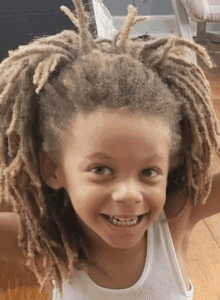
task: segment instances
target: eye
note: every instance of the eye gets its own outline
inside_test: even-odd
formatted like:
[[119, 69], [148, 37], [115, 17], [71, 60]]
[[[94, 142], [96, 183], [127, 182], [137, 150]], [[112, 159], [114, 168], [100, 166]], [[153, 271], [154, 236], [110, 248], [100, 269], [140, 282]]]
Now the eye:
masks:
[[[95, 167], [91, 169], [91, 171], [95, 170], [95, 172], [91, 172], [96, 174], [99, 175], [105, 175], [102, 173], [104, 173], [103, 170], [111, 170], [109, 168], [102, 166], [95, 166]], [[106, 175], [111, 175], [109, 174], [104, 174]]]
[[143, 174], [144, 173], [146, 174], [142, 176], [150, 178], [156, 178], [154, 177], [158, 176], [159, 172], [157, 170], [153, 169], [145, 169], [142, 173]]
[[[112, 172], [111, 171], [108, 167], [103, 166], [99, 165], [96, 166], [91, 169], [91, 172], [96, 174], [97, 175], [111, 175]], [[143, 176], [149, 178], [156, 178], [154, 177], [158, 176], [159, 172], [157, 170], [153, 169], [144, 169], [146, 170], [142, 171]], [[107, 170], [110, 172], [105, 172]]]

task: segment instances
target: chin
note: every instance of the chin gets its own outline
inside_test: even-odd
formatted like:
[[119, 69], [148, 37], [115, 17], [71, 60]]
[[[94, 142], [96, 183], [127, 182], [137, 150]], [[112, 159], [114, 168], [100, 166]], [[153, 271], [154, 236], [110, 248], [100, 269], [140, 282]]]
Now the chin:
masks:
[[112, 247], [112, 248], [119, 249], [127, 249], [135, 247], [140, 241], [144, 236], [144, 235], [139, 239], [134, 240], [130, 240], [122, 241], [124, 240], [116, 241], [112, 240], [108, 242], [108, 245]]

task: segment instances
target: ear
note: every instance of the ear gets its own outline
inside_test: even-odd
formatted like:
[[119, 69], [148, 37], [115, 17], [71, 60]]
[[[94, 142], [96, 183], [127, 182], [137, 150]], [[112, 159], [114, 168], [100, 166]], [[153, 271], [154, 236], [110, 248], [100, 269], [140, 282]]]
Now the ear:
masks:
[[47, 185], [51, 187], [52, 189], [57, 190], [63, 188], [63, 183], [61, 179], [63, 178], [60, 171], [59, 165], [52, 160], [48, 153], [42, 150], [41, 150], [39, 154], [40, 168], [41, 176]]

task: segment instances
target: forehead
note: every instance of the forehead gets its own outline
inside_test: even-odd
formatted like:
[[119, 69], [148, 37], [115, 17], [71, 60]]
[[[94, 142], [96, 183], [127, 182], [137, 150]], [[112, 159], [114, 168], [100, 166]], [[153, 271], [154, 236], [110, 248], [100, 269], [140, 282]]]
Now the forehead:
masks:
[[[166, 148], [167, 152], [169, 152], [171, 140], [171, 134], [169, 126], [161, 118], [150, 116], [149, 117], [138, 114], [129, 113], [121, 111], [112, 111], [100, 110], [89, 114], [78, 114], [76, 118], [71, 123], [63, 137], [63, 148], [68, 148], [82, 153], [86, 155], [92, 152], [106, 150], [111, 153], [120, 149], [126, 150], [126, 153], [135, 153], [138, 151], [139, 154], [149, 152], [163, 154]], [[123, 150], [119, 152], [123, 154]]]

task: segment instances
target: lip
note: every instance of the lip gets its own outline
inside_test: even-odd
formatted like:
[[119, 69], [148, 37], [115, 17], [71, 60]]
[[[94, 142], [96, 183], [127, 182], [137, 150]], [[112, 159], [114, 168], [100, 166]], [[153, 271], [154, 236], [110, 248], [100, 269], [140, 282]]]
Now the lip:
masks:
[[150, 212], [146, 212], [146, 213], [137, 214], [131, 215], [121, 215], [107, 214], [102, 213], [104, 214], [102, 215], [113, 216], [117, 218], [132, 218], [141, 216], [146, 214]]
[[143, 216], [141, 220], [136, 224], [132, 226], [124, 227], [115, 226], [109, 222], [108, 221], [103, 215], [103, 214], [101, 215], [102, 219], [107, 226], [110, 230], [112, 232], [115, 234], [116, 233], [120, 235], [121, 234], [133, 234], [131, 235], [137, 234], [138, 231], [143, 229], [143, 227], [146, 227], [148, 221], [151, 213], [150, 210], [148, 213], [144, 214], [142, 214]]

